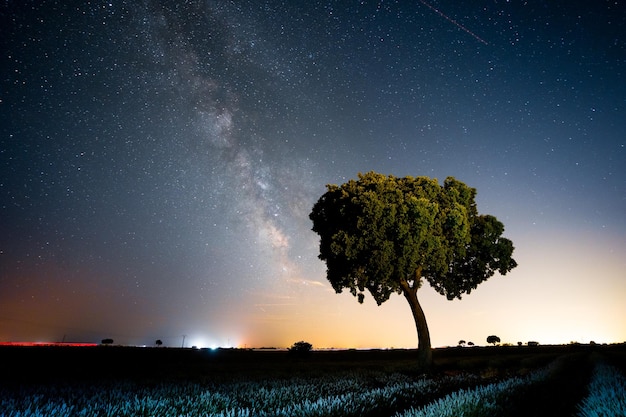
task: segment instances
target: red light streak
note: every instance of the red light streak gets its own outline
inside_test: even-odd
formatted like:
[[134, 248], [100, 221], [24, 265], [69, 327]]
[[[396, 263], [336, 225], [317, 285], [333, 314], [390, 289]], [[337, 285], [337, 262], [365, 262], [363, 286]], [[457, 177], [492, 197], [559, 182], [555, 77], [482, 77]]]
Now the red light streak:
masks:
[[88, 347], [99, 346], [95, 343], [68, 343], [46, 342], [0, 342], [0, 346], [22, 346], [26, 347], [41, 346], [54, 346], [75, 347]]

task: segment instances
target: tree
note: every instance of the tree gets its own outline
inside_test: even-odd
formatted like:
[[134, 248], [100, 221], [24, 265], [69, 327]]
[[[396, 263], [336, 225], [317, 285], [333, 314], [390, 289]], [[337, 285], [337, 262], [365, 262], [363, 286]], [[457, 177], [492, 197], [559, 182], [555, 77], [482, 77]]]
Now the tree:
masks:
[[500, 341], [501, 341], [499, 337], [494, 335], [490, 335], [492, 336], [488, 336], [486, 340], [488, 344], [489, 343], [492, 344], [495, 346], [496, 343], [500, 343]]
[[312, 349], [312, 344], [309, 343], [304, 341], [298, 341], [293, 344], [289, 349], [290, 352], [300, 354], [304, 354], [309, 353]]
[[164, 343], [159, 339], [158, 338], [155, 342], [155, 344], [158, 348], [159, 347]]
[[107, 339], [102, 339], [101, 342], [102, 345], [109, 345], [113, 344], [114, 340], [110, 338], [105, 338]]
[[466, 343], [466, 341], [464, 340], [460, 340], [458, 343], [459, 346], [464, 346]]
[[409, 303], [416, 326], [418, 338], [418, 363], [426, 368], [433, 364], [429, 331], [424, 313], [417, 297], [417, 291], [425, 280], [438, 292], [451, 300], [470, 293], [479, 284], [494, 275], [496, 271], [504, 275], [518, 264], [511, 257], [514, 249], [511, 241], [501, 236], [505, 227], [494, 216], [478, 214], [475, 202], [476, 190], [451, 177], [446, 178], [442, 187], [436, 180], [425, 177], [407, 177], [401, 178], [369, 172], [340, 186], [327, 184], [327, 190], [315, 204], [309, 217], [313, 223], [313, 230], [320, 235], [320, 259], [326, 262], [328, 280], [338, 294], [347, 289], [362, 303], [366, 289], [380, 306], [394, 293], [402, 294]]

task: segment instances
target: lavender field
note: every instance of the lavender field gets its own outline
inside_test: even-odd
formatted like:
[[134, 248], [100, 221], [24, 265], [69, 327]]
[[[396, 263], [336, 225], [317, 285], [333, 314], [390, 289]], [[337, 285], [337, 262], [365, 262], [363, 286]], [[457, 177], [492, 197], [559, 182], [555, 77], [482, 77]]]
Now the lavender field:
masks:
[[[105, 355], [114, 354], [120, 361], [117, 367], [120, 374], [102, 372], [103, 368], [94, 363], [92, 369], [101, 372], [96, 376], [70, 368], [62, 361], [46, 367], [39, 363], [39, 374], [24, 361], [22, 378], [17, 373], [18, 365], [2, 365], [15, 374], [4, 380], [0, 388], [0, 417], [69, 416], [393, 416], [397, 417], [452, 416], [576, 415], [583, 416], [626, 415], [626, 380], [624, 370], [624, 349], [599, 350], [523, 351], [463, 351], [456, 354], [439, 355], [433, 372], [425, 374], [409, 365], [410, 352], [392, 352], [346, 353], [341, 356], [314, 352], [310, 357], [291, 357], [285, 352], [225, 353], [205, 357], [211, 352], [166, 352], [163, 348], [158, 354], [172, 362], [160, 371], [137, 368], [137, 362], [124, 364], [124, 356], [137, 351], [96, 351], [106, 366], [111, 366]], [[190, 361], [194, 370], [173, 359]], [[132, 373], [123, 374], [124, 368], [132, 368]], [[174, 374], [176, 362], [182, 371]]]

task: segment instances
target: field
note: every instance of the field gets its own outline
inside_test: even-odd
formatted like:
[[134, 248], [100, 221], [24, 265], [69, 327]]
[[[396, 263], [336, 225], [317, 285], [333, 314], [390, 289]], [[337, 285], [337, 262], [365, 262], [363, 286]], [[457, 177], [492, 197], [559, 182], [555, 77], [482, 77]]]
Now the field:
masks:
[[314, 351], [304, 355], [272, 350], [144, 348], [108, 346], [86, 347], [0, 347], [0, 416], [330, 416], [559, 416], [626, 415], [626, 345], [599, 346], [570, 345], [566, 346], [484, 347], [436, 349], [433, 353], [436, 366], [426, 374], [415, 366], [416, 353], [412, 350]]

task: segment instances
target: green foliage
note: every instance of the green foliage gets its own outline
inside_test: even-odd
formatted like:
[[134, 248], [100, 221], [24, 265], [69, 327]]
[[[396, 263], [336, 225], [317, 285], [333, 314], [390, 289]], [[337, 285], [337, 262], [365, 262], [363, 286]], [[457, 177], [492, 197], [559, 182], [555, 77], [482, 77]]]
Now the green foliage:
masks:
[[327, 263], [327, 278], [337, 293], [347, 289], [362, 303], [366, 289], [380, 306], [393, 293], [400, 293], [407, 287], [417, 289], [424, 278], [435, 290], [449, 299], [460, 298], [497, 272], [505, 274], [517, 265], [511, 257], [514, 248], [511, 241], [501, 236], [505, 228], [494, 216], [478, 214], [475, 203], [476, 190], [451, 177], [447, 178], [441, 187], [436, 179], [425, 177], [410, 177], [400, 178], [369, 172], [340, 186], [328, 184], [327, 191], [314, 206], [310, 215], [314, 231], [320, 235], [320, 258]]

